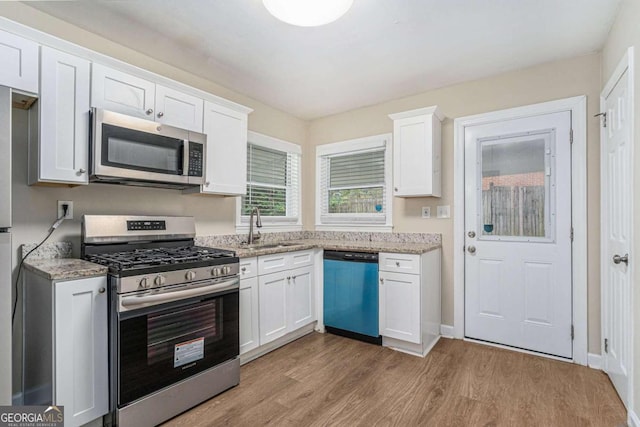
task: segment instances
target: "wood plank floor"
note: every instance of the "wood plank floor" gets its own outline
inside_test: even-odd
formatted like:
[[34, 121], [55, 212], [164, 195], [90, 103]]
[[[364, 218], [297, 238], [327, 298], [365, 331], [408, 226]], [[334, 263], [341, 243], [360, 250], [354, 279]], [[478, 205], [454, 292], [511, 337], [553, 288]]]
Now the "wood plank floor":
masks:
[[581, 426], [624, 426], [626, 419], [625, 410], [605, 374], [585, 367], [458, 340], [441, 339], [426, 358], [415, 357], [388, 349], [328, 334], [313, 333], [241, 367], [240, 385], [169, 421], [165, 426], [334, 426]]

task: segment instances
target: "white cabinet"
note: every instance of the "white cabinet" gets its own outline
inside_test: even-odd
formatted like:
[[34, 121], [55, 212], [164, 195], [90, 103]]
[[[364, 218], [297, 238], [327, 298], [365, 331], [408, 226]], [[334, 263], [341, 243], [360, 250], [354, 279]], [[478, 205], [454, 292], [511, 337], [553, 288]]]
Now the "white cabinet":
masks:
[[441, 259], [440, 248], [423, 254], [401, 254], [379, 253], [379, 325], [380, 333], [383, 338], [383, 345], [400, 349], [407, 352], [423, 356], [435, 345], [440, 335], [441, 313], [441, 292], [440, 265]]
[[206, 100], [204, 115], [204, 132], [207, 136], [206, 169], [205, 184], [201, 189], [202, 193], [229, 195], [245, 195], [246, 191], [247, 159], [247, 150], [248, 118], [247, 113], [241, 112], [210, 102]]
[[94, 107], [113, 111], [129, 115], [153, 120], [154, 116], [155, 100], [155, 83], [93, 62], [92, 70], [91, 105]]
[[394, 122], [393, 164], [394, 168], [393, 175], [394, 196], [407, 197], [441, 196], [441, 123], [444, 117], [436, 106], [388, 115]]
[[240, 331], [239, 335], [240, 343], [240, 354], [243, 354], [259, 346], [259, 308], [258, 303], [259, 299], [258, 292], [257, 265], [257, 257], [242, 259], [240, 262], [240, 279], [239, 302], [240, 315], [239, 324]]
[[93, 63], [91, 104], [95, 107], [156, 121], [160, 123], [197, 132], [202, 132], [203, 127], [203, 109], [204, 101], [200, 98], [179, 91], [130, 74], [95, 63]]
[[26, 270], [24, 286], [25, 304], [24, 367], [23, 376], [25, 405], [65, 405], [65, 426], [79, 426], [105, 415], [109, 409], [107, 311], [107, 280], [105, 276], [63, 281], [51, 281]]
[[0, 31], [0, 85], [33, 93], [38, 93], [38, 44], [34, 42], [14, 35], [4, 31]]
[[[37, 114], [39, 120], [39, 130], [30, 135], [29, 183], [34, 184], [39, 182], [73, 184], [88, 184], [89, 115], [90, 71], [90, 62], [84, 59], [43, 46], [41, 52], [40, 95]], [[33, 124], [38, 124], [37, 118]]]
[[258, 257], [258, 265], [260, 336], [260, 345], [266, 344], [291, 332], [315, 321], [314, 273], [313, 264], [313, 250], [277, 254]]

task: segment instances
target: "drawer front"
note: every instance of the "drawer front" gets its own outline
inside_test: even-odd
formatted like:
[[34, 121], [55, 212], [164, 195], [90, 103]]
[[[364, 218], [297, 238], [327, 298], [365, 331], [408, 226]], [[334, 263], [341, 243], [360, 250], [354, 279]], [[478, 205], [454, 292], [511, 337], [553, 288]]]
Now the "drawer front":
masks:
[[290, 253], [282, 253], [278, 254], [268, 255], [258, 257], [258, 274], [261, 275], [274, 273], [282, 271], [291, 268], [291, 257]]
[[379, 253], [379, 270], [384, 271], [414, 274], [420, 274], [420, 255], [416, 254]]
[[314, 256], [314, 250], [313, 249], [309, 250], [302, 251], [289, 253], [291, 257], [291, 263], [290, 268], [296, 268], [311, 265], [313, 264]]
[[258, 273], [258, 264], [257, 257], [253, 257], [249, 258], [244, 258], [240, 259], [239, 265], [240, 277], [241, 279], [255, 277]]

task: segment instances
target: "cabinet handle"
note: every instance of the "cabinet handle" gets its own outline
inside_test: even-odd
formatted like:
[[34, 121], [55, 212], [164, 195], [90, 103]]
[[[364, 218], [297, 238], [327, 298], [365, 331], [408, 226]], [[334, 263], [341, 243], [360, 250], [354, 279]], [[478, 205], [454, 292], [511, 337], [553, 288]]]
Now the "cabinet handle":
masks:
[[246, 267], [242, 267], [241, 270], [243, 273], [246, 272]]
[[105, 293], [105, 288], [103, 287], [99, 289], [99, 293]]
[[395, 187], [394, 190], [395, 191], [397, 192], [398, 191], [398, 187]]
[[288, 276], [287, 279], [287, 281], [290, 281], [291, 280], [291, 276]]
[[210, 184], [210, 183], [208, 180], [206, 183], [205, 181], [205, 185], [207, 188]]
[[400, 267], [400, 262], [396, 261], [396, 267]]
[[297, 276], [292, 276], [292, 278], [295, 282], [296, 277]]
[[163, 117], [164, 115], [164, 113], [162, 112], [158, 112], [157, 115], [159, 118]]
[[147, 115], [151, 115], [153, 113], [153, 109], [148, 109], [146, 112]]
[[83, 174], [87, 172], [86, 171], [84, 168], [80, 168], [78, 171], [79, 174]]
[[384, 284], [384, 279], [382, 278], [378, 279], [380, 280], [380, 284]]

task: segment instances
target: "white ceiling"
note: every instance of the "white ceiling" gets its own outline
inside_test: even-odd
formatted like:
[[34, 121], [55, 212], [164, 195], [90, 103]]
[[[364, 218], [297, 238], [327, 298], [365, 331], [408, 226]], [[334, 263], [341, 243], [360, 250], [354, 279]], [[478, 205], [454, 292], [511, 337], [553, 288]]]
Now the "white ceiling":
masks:
[[26, 4], [155, 58], [196, 74], [304, 119], [312, 119], [386, 101], [443, 86], [555, 60], [594, 52], [601, 49], [617, 11], [619, 0], [355, 0], [353, 8], [340, 20], [322, 27], [304, 28], [282, 23], [270, 15], [259, 0], [95, 0], [91, 1], [39, 1]]

